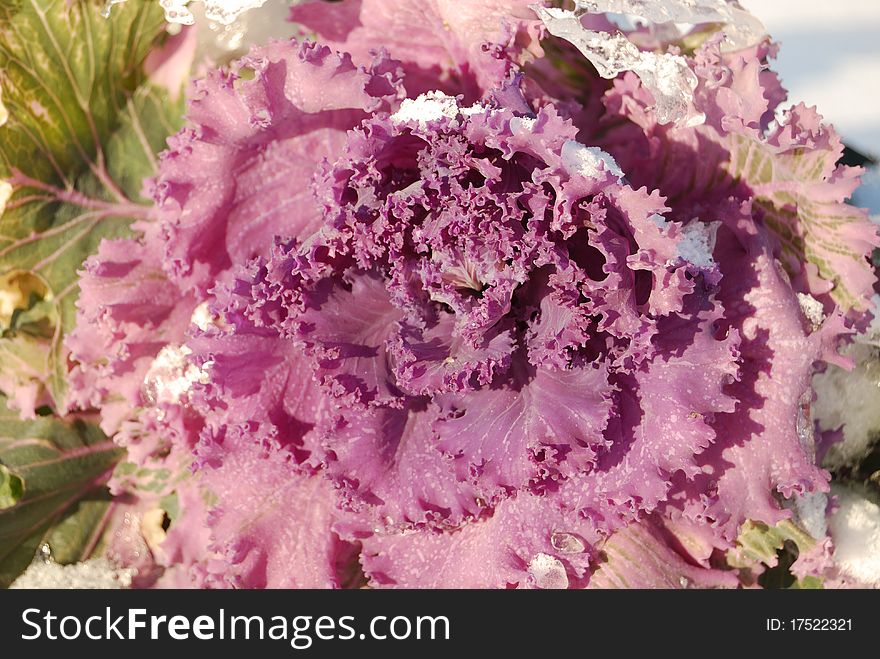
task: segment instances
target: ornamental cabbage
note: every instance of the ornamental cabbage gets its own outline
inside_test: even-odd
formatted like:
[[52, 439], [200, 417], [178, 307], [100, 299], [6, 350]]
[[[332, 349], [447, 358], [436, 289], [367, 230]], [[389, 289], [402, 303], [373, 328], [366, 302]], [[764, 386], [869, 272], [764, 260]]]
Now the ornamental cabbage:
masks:
[[[148, 187], [155, 205], [135, 237], [106, 241], [82, 269], [77, 330], [66, 340], [74, 366], [70, 407], [99, 407], [104, 429], [129, 449], [130, 472], [166, 475], [149, 488], [117, 470], [113, 491], [138, 493], [144, 510], [173, 498], [176, 516], [152, 557], [155, 585], [219, 587], [482, 587], [737, 586], [765, 568], [759, 563], [717, 559], [736, 550], [743, 524], [773, 526], [792, 516], [788, 502], [828, 489], [828, 475], [818, 467], [809, 419], [810, 377], [819, 362], [841, 362], [836, 346], [866, 314], [874, 279], [867, 255], [880, 243], [864, 212], [844, 203], [857, 183], [857, 171], [836, 164], [842, 143], [812, 109], [799, 105], [772, 121], [785, 92], [767, 65], [776, 47], [763, 38], [735, 47], [705, 30], [655, 44], [650, 33], [619, 31], [642, 63], [602, 77], [577, 48], [611, 26], [602, 16], [574, 17], [561, 41], [552, 19], [568, 18], [520, 0], [481, 2], [347, 0], [299, 4], [291, 17], [311, 39], [273, 42], [193, 83], [185, 127], [171, 140]], [[647, 51], [664, 51], [686, 70], [687, 94], [678, 106], [660, 104], [663, 79], [646, 75]], [[799, 574], [831, 577], [827, 538], [815, 538], [799, 560]]]

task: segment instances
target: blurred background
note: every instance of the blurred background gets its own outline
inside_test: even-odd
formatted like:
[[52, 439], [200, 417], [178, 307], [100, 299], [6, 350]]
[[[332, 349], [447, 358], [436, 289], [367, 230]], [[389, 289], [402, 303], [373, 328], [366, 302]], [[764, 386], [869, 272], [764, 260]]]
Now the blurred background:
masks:
[[[880, 158], [880, 0], [740, 0], [740, 4], [761, 19], [771, 35], [781, 46], [775, 68], [780, 74], [793, 103], [802, 101], [815, 106], [827, 121], [834, 124], [847, 145], [875, 159]], [[857, 205], [868, 207], [875, 218], [880, 214], [880, 173], [875, 165], [867, 173], [853, 200]]]
[[874, 156], [880, 156], [880, 34], [880, 0], [868, 0], [739, 0], [741, 4], [762, 20], [773, 38], [782, 44], [776, 66], [794, 102], [804, 101], [811, 105], [815, 104], [828, 121], [832, 122], [850, 146]]

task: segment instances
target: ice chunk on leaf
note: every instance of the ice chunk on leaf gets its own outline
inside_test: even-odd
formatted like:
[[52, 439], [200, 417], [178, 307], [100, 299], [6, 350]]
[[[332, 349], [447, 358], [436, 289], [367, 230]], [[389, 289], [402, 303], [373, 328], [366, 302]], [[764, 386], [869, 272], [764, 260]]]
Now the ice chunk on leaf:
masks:
[[622, 0], [576, 0], [576, 7], [586, 13], [613, 13], [629, 15], [654, 24], [683, 23], [697, 25], [709, 23], [722, 23], [726, 49], [736, 50], [756, 44], [765, 35], [766, 31], [761, 21], [734, 1], [721, 0]]
[[827, 528], [826, 513], [828, 505], [828, 495], [823, 492], [809, 492], [802, 495], [796, 495], [793, 502], [797, 521], [804, 530], [814, 538], [824, 538], [827, 534]]
[[583, 26], [579, 14], [572, 11], [535, 6], [534, 8], [550, 33], [571, 43], [593, 64], [601, 77], [610, 79], [625, 71], [634, 71], [654, 97], [657, 120], [663, 124], [671, 123], [688, 126], [699, 125], [706, 118], [694, 109], [693, 100], [698, 81], [696, 76], [682, 56], [665, 53], [660, 54], [642, 51], [624, 35], [592, 30]]
[[194, 24], [195, 20], [194, 16], [190, 11], [187, 6], [190, 0], [159, 0], [160, 5], [165, 11], [165, 17], [167, 22], [183, 25], [190, 25]]
[[194, 383], [199, 382], [204, 383], [207, 374], [197, 366], [188, 362], [188, 357], [192, 351], [185, 345], [181, 346], [170, 344], [162, 348], [151, 364], [145, 377], [144, 387], [147, 400], [155, 404], [176, 404], [180, 402], [191, 388]]

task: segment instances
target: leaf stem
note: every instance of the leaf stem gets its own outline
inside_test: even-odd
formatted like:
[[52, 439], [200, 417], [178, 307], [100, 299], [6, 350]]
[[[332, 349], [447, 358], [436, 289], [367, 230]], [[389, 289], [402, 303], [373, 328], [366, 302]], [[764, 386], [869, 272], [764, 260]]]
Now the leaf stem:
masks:
[[91, 210], [106, 211], [107, 215], [131, 216], [137, 219], [147, 219], [149, 215], [149, 206], [133, 203], [124, 196], [115, 184], [108, 177], [105, 185], [112, 185], [121, 197], [120, 202], [110, 202], [93, 198], [85, 195], [74, 189], [65, 189], [31, 178], [17, 169], [12, 169], [13, 174], [8, 180], [12, 185], [23, 186], [49, 193], [55, 200]]
[[80, 556], [80, 561], [85, 561], [89, 559], [95, 550], [103, 535], [108, 525], [114, 511], [118, 504], [116, 500], [110, 502], [106, 510], [92, 532]]

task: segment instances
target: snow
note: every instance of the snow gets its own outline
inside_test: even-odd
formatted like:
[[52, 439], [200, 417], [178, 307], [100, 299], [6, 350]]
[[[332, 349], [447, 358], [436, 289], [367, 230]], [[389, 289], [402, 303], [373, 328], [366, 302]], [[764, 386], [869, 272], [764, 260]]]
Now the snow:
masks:
[[475, 103], [468, 107], [460, 108], [459, 113], [466, 116], [472, 116], [472, 115], [485, 113], [490, 111], [490, 108], [480, 103]]
[[821, 302], [814, 298], [810, 295], [805, 293], [797, 293], [798, 302], [804, 315], [810, 323], [814, 331], [821, 326], [825, 319], [824, 308]]
[[99, 558], [69, 565], [62, 565], [39, 555], [23, 573], [10, 585], [10, 589], [118, 589], [129, 588], [134, 570], [117, 568], [104, 558]]
[[661, 229], [665, 229], [668, 225], [668, 221], [661, 215], [657, 213], [654, 213], [647, 218], [652, 221]]
[[813, 385], [817, 398], [811, 407], [821, 431], [833, 430], [843, 426], [843, 440], [830, 446], [823, 461], [825, 467], [831, 469], [855, 465], [867, 455], [880, 433], [880, 363], [877, 359], [877, 348], [861, 343], [854, 343], [842, 351], [856, 362], [856, 367], [851, 372], [836, 366], [828, 366], [826, 371], [813, 376]]
[[536, 122], [536, 119], [528, 117], [515, 117], [510, 120], [509, 125], [511, 132], [515, 135], [521, 135], [529, 133], [533, 130]]
[[454, 119], [460, 112], [456, 98], [439, 91], [430, 91], [419, 96], [415, 99], [404, 99], [399, 110], [390, 116], [393, 123], [405, 123], [416, 122], [421, 128], [425, 128], [428, 122], [433, 122], [445, 118]]
[[563, 144], [561, 155], [564, 167], [571, 175], [579, 175], [589, 178], [600, 178], [603, 172], [609, 172], [619, 180], [625, 176], [617, 163], [611, 155], [596, 147], [588, 147], [573, 140], [568, 140]]
[[863, 337], [860, 337], [861, 342], [880, 348], [880, 295], [874, 294], [871, 302], [874, 313], [872, 320]]
[[813, 538], [820, 539], [826, 537], [827, 531], [826, 511], [828, 504], [828, 496], [822, 492], [808, 492], [795, 498], [795, 509], [799, 523]]
[[713, 256], [717, 231], [720, 222], [705, 223], [695, 219], [682, 227], [682, 236], [678, 246], [678, 253], [680, 257], [699, 268], [712, 268], [716, 265]]
[[834, 560], [840, 570], [847, 575], [869, 585], [880, 587], [880, 507], [861, 492], [842, 486], [835, 486], [832, 491], [837, 496], [838, 508], [829, 518], [829, 530], [834, 542]]
[[216, 326], [215, 320], [209, 309], [209, 303], [206, 301], [198, 305], [193, 311], [190, 322], [198, 327], [202, 331], [206, 331], [210, 328]]
[[[717, 232], [720, 222], [703, 222], [694, 217], [690, 222], [682, 225], [681, 236], [677, 248], [679, 257], [699, 268], [710, 269], [715, 267], [714, 254]], [[662, 215], [655, 213], [647, 218], [652, 221], [664, 232], [670, 223]]]
[[876, 111], [880, 98], [880, 44], [877, 35], [880, 30], [880, 2], [853, 1], [832, 5], [824, 0], [740, 0], [740, 4], [763, 20], [774, 40], [782, 44], [773, 69], [779, 72], [789, 93], [789, 105], [799, 102], [817, 106], [819, 111], [841, 134], [846, 143], [873, 155], [880, 155], [880, 114]]

